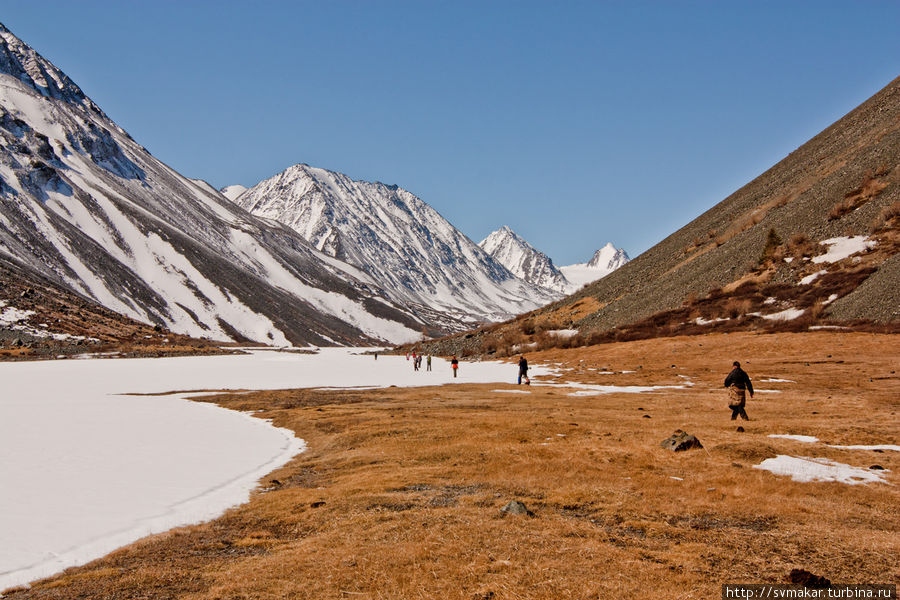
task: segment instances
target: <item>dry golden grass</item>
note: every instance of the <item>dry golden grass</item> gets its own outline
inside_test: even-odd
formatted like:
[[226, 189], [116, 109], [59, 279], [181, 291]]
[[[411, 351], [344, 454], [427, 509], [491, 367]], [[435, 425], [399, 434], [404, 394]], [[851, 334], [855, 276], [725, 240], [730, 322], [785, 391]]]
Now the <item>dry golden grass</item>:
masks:
[[[792, 568], [803, 568], [838, 582], [900, 582], [900, 533], [897, 518], [900, 453], [837, 449], [824, 444], [898, 444], [898, 335], [820, 333], [767, 335], [737, 334], [650, 340], [528, 355], [531, 362], [562, 363], [564, 380], [623, 385], [694, 385], [649, 393], [572, 397], [570, 388], [531, 386], [527, 395], [508, 385], [469, 385], [356, 392], [296, 390], [203, 398], [235, 409], [252, 410], [307, 439], [309, 450], [266, 478], [251, 501], [213, 522], [160, 534], [9, 596], [14, 599], [93, 599], [176, 598], [188, 600], [375, 598], [499, 599], [504, 598], [718, 598], [724, 582], [783, 582]], [[798, 483], [751, 467], [778, 454], [825, 457], [857, 466], [882, 465], [891, 484]], [[731, 422], [721, 384], [734, 359], [741, 360], [759, 392], [748, 404], [749, 422]], [[678, 427], [696, 435], [706, 448], [682, 453], [665, 451], [658, 444]], [[513, 498], [525, 503], [535, 516], [501, 516], [500, 508]], [[818, 436], [824, 443], [808, 445], [767, 434], [803, 434]]]
[[877, 196], [889, 185], [888, 181], [879, 178], [879, 176], [887, 174], [886, 170], [883, 168], [876, 172], [869, 170], [865, 173], [862, 182], [860, 186], [846, 193], [843, 200], [835, 205], [830, 212], [828, 216], [829, 220], [835, 220], [853, 211]]

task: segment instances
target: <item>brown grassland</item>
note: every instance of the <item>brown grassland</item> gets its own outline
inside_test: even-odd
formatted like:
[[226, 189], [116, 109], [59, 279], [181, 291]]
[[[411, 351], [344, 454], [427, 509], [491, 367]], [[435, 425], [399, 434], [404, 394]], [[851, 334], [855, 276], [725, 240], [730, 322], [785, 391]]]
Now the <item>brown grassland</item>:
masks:
[[[89, 564], [8, 593], [10, 599], [177, 599], [194, 600], [372, 598], [460, 599], [719, 598], [722, 583], [784, 583], [791, 569], [804, 569], [838, 583], [900, 583], [900, 452], [838, 449], [826, 444], [899, 444], [900, 335], [823, 332], [808, 333], [737, 333], [644, 340], [530, 354], [531, 363], [562, 363], [562, 380], [619, 385], [694, 385], [645, 393], [572, 396], [569, 387], [531, 385], [526, 391], [513, 385], [465, 385], [465, 363], [459, 385], [363, 391], [291, 390], [200, 398], [240, 410], [252, 410], [308, 441], [308, 450], [263, 480], [251, 500], [214, 521], [150, 537]], [[828, 458], [859, 467], [883, 466], [888, 484], [799, 483], [752, 467], [779, 454]], [[748, 403], [749, 422], [730, 422], [722, 382], [733, 359], [741, 360], [759, 392]], [[705, 448], [675, 454], [658, 443], [678, 428], [698, 436]], [[512, 499], [524, 502], [534, 516], [504, 516], [499, 509]], [[819, 437], [820, 443], [806, 444], [768, 434], [803, 434]]]

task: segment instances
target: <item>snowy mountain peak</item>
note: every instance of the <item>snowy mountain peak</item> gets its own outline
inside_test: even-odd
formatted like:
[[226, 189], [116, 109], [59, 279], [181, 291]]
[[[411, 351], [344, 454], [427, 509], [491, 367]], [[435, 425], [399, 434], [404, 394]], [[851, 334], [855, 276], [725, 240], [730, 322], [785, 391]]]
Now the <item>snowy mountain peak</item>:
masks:
[[623, 249], [617, 249], [612, 243], [608, 243], [598, 250], [587, 263], [581, 263], [560, 267], [560, 269], [570, 283], [567, 293], [572, 293], [587, 284], [602, 278], [631, 260]]
[[617, 249], [612, 243], [608, 243], [595, 252], [587, 265], [589, 267], [611, 271], [616, 269], [627, 263], [630, 259], [625, 251], [621, 249]]
[[552, 260], [545, 254], [539, 251], [518, 235], [509, 227], [505, 225], [493, 232], [478, 244], [481, 248], [517, 276], [533, 284], [559, 294], [563, 293], [569, 286], [563, 274], [553, 264]]
[[78, 104], [83, 104], [99, 113], [99, 109], [68, 76], [18, 38], [0, 22], [0, 72], [13, 76], [39, 93], [43, 96]]
[[236, 203], [254, 215], [277, 220], [296, 231], [320, 252], [356, 266], [388, 291], [392, 300], [416, 308], [417, 313], [448, 316], [447, 325], [458, 327], [460, 322], [499, 320], [533, 309], [554, 299], [548, 292], [516, 277], [460, 232], [429, 205], [408, 191], [395, 185], [354, 180], [343, 174], [299, 163], [253, 187], [236, 199]]

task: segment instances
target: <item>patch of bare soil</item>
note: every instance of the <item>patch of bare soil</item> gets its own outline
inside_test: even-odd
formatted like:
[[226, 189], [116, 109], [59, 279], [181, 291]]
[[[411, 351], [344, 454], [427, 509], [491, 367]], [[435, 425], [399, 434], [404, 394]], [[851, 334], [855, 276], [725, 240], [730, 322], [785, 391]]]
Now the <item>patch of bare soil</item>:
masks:
[[[560, 363], [560, 376], [541, 378], [528, 388], [505, 385], [471, 385], [366, 391], [292, 390], [200, 398], [239, 410], [251, 410], [307, 440], [310, 449], [264, 479], [250, 502], [211, 522], [150, 537], [89, 564], [8, 594], [9, 599], [159, 599], [492, 598], [718, 598], [723, 583], [787, 583], [792, 573], [807, 572], [837, 583], [900, 583], [900, 525], [898, 521], [900, 452], [836, 449], [827, 445], [898, 444], [900, 387], [897, 335], [818, 332], [766, 334], [740, 333], [637, 341], [528, 355], [530, 362]], [[827, 458], [858, 467], [882, 466], [887, 482], [851, 486], [838, 483], [801, 483], [753, 467], [778, 454]], [[746, 407], [751, 421], [731, 421], [722, 384], [733, 360], [741, 360], [757, 391]], [[598, 384], [679, 386], [647, 393], [574, 396], [572, 388], [536, 384], [573, 381]], [[704, 448], [674, 453], [659, 446], [677, 428], [697, 436]], [[819, 437], [820, 443], [805, 444], [769, 434], [801, 434]], [[527, 511], [509, 509], [513, 500], [523, 503]]]

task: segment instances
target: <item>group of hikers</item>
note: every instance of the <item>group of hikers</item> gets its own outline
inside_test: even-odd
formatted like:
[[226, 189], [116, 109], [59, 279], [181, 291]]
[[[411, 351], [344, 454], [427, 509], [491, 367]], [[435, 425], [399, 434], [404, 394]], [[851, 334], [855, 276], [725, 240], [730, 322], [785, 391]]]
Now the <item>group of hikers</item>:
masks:
[[[411, 356], [412, 359], [414, 371], [420, 371], [423, 359], [423, 355], [420, 353], [416, 353], [414, 350], [411, 354], [407, 352], [406, 357], [407, 361], [409, 361]], [[426, 370], [431, 372], [432, 368], [432, 355], [428, 354], [426, 361]]]
[[[740, 362], [734, 361], [730, 372], [724, 382], [724, 386], [728, 391], [728, 406], [732, 411], [731, 420], [736, 420], [739, 415], [744, 420], [750, 421], [745, 409], [747, 391], [752, 399], [754, 392], [750, 378], [741, 367]], [[524, 381], [525, 385], [530, 385], [530, 379], [528, 375], [529, 366], [525, 355], [520, 355], [518, 363], [518, 377], [517, 384], [521, 385]], [[414, 352], [406, 354], [406, 360], [412, 358], [414, 370], [419, 372], [423, 358], [423, 354]], [[459, 361], [455, 354], [450, 361], [453, 377], [457, 377]], [[432, 355], [428, 354], [426, 358], [426, 371], [432, 371]]]
[[[406, 361], [412, 360], [414, 371], [420, 371], [422, 364], [424, 358], [426, 365], [426, 371], [432, 371], [432, 354], [425, 355], [412, 350], [412, 352], [406, 352]], [[454, 355], [450, 361], [453, 377], [457, 377], [459, 362], [458, 358]], [[375, 360], [377, 360], [377, 352], [375, 355]]]

